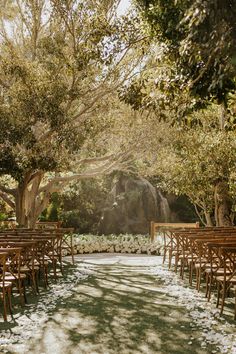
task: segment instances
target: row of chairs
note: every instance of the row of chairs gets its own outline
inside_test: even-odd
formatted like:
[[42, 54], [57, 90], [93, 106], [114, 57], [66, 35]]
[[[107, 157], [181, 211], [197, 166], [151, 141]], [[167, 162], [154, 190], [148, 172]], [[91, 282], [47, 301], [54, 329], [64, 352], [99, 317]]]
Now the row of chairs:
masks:
[[50, 269], [52, 269], [53, 278], [57, 279], [58, 269], [63, 275], [63, 265], [62, 260], [63, 250], [65, 247], [69, 248], [72, 255], [72, 261], [74, 264], [73, 243], [73, 237], [72, 235], [73, 229], [56, 228], [48, 229], [14, 229], [0, 230], [0, 287], [3, 304], [3, 316], [5, 321], [7, 321], [7, 313], [13, 314], [11, 300], [13, 293], [13, 289], [16, 288], [22, 305], [27, 302], [26, 291], [26, 285], [27, 279], [30, 284], [35, 294], [39, 294], [39, 277], [42, 276], [45, 289], [49, 284], [49, 279]]
[[196, 289], [199, 291], [202, 285], [205, 284], [205, 295], [209, 302], [214, 287], [217, 291], [217, 297], [216, 306], [220, 306], [220, 314], [222, 314], [227, 296], [233, 292], [235, 299], [235, 303], [234, 318], [236, 319], [236, 227], [225, 227], [223, 228], [217, 227], [207, 228], [174, 229], [168, 228], [163, 231], [163, 237], [164, 241], [163, 248], [163, 263], [168, 260], [169, 270], [172, 266], [176, 272], [180, 271], [180, 276], [184, 279], [184, 274], [188, 274], [189, 285], [193, 286], [193, 279], [196, 279]]

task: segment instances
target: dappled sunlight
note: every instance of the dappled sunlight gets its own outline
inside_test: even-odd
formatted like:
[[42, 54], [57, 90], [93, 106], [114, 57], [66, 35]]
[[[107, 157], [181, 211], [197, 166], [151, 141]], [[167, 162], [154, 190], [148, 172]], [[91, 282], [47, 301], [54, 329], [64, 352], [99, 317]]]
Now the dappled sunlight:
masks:
[[236, 105], [236, 1], [197, 0], [4, 0], [0, 8], [0, 273], [0, 353], [7, 354], [236, 354]]
[[[154, 270], [150, 272], [150, 268], [145, 266], [142, 259], [136, 262], [137, 266], [124, 265], [122, 261], [133, 263], [132, 255], [124, 258], [120, 256], [121, 263], [107, 264], [106, 256], [103, 265], [100, 257], [100, 264], [95, 267], [90, 257], [90, 266], [94, 270], [88, 278], [74, 285], [73, 292], [65, 300], [61, 299], [52, 310], [44, 323], [25, 345], [15, 351], [15, 345], [11, 345], [12, 353], [29, 353], [36, 354], [40, 352], [47, 354], [51, 353], [51, 347], [56, 348], [55, 353], [108, 354], [119, 353], [126, 354], [146, 353], [177, 354], [186, 354], [190, 351], [197, 354], [218, 353], [213, 343], [202, 347], [201, 342], [202, 330], [196, 326], [192, 327], [193, 320], [183, 303], [177, 302], [175, 297], [167, 292], [168, 287], [162, 279], [157, 277], [153, 274]], [[155, 263], [160, 263], [158, 258]], [[149, 259], [147, 264], [153, 260]], [[79, 266], [84, 265], [79, 262]]]

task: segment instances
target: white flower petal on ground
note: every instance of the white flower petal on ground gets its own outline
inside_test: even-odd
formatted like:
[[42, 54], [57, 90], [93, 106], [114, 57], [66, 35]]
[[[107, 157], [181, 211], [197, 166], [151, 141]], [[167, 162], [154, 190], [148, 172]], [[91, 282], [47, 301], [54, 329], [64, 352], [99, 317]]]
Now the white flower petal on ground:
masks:
[[1, 331], [0, 338], [1, 352], [5, 353], [9, 353], [7, 347], [17, 342], [19, 346], [24, 347], [26, 341], [35, 335], [38, 330], [39, 326], [43, 326], [43, 325], [48, 319], [48, 314], [56, 307], [57, 303], [63, 299], [70, 297], [73, 293], [74, 286], [80, 281], [88, 277], [92, 273], [95, 271], [92, 268], [82, 267], [78, 264], [71, 275], [68, 275], [66, 279], [62, 278], [57, 280], [57, 284], [52, 284], [49, 289], [46, 293], [41, 295], [40, 299], [37, 304], [33, 305], [29, 305], [27, 314], [19, 314], [16, 316], [14, 316], [14, 321], [19, 325], [12, 328], [10, 333], [6, 334], [7, 331]]
[[168, 296], [174, 297], [177, 305], [183, 306], [189, 310], [189, 314], [193, 321], [194, 322], [189, 324], [193, 331], [196, 327], [200, 335], [198, 339], [201, 343], [201, 348], [206, 348], [208, 344], [213, 344], [217, 346], [219, 350], [219, 353], [236, 354], [236, 335], [228, 334], [228, 330], [233, 327], [233, 326], [226, 321], [222, 321], [219, 317], [219, 309], [215, 309], [215, 303], [207, 301], [204, 295], [189, 287], [186, 287], [183, 280], [175, 273], [160, 265], [150, 269], [153, 275], [154, 274], [162, 281], [165, 286], [165, 291]]

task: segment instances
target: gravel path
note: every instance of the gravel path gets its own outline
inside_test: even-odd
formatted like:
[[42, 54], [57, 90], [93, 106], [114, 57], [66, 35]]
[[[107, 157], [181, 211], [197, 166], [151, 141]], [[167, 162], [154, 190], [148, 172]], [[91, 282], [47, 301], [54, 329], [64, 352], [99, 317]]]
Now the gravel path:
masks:
[[206, 305], [206, 301], [202, 296], [187, 288], [173, 272], [169, 272], [161, 266], [161, 258], [156, 256], [97, 254], [99, 255], [77, 256], [77, 268], [89, 269], [90, 274], [79, 281], [70, 290], [66, 297], [61, 296], [43, 322], [38, 324], [28, 340], [9, 346], [8, 353], [55, 354], [150, 354], [156, 353], [165, 354], [181, 354], [236, 353], [234, 345], [235, 341], [234, 333], [235, 329], [234, 323], [219, 320], [213, 304]]

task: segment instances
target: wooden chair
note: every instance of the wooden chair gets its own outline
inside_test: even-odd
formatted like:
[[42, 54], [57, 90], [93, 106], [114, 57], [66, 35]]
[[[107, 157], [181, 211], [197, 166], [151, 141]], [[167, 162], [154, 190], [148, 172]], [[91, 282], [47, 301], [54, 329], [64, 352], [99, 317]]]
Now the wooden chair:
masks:
[[209, 250], [209, 267], [205, 269], [206, 279], [206, 292], [205, 296], [207, 297], [209, 302], [211, 297], [211, 293], [213, 285], [216, 284], [217, 286], [217, 282], [216, 278], [218, 277], [222, 277], [225, 271], [228, 275], [230, 274], [230, 270], [226, 270], [224, 269], [225, 265], [224, 260], [222, 256], [222, 252], [221, 247], [234, 246], [236, 242], [234, 238], [230, 240], [229, 238], [219, 240], [219, 238], [206, 243]]
[[[47, 289], [48, 281], [48, 264], [45, 258], [45, 245], [47, 241], [43, 239], [37, 238], [33, 238], [26, 236], [25, 237], [19, 236], [15, 237], [11, 236], [5, 241], [8, 246], [14, 245], [22, 247], [21, 261], [21, 265], [20, 272], [26, 274], [30, 281], [33, 289], [36, 294], [39, 293], [38, 278], [41, 270], [44, 278], [44, 285]], [[0, 235], [0, 246], [2, 242]]]
[[3, 313], [4, 321], [7, 321], [7, 308], [9, 308], [9, 312], [12, 314], [11, 294], [12, 290], [12, 282], [10, 281], [6, 281], [5, 277], [6, 273], [6, 269], [8, 257], [8, 252], [4, 252], [0, 251], [0, 288], [2, 293], [3, 309]]
[[6, 265], [6, 269], [5, 280], [11, 282], [13, 286], [14, 284], [19, 292], [21, 304], [24, 305], [26, 301], [25, 290], [25, 284], [24, 282], [26, 278], [26, 274], [21, 272], [22, 251], [22, 247], [17, 246], [15, 243], [10, 244], [5, 242], [3, 243], [0, 242], [0, 251], [9, 253], [8, 254], [8, 259]]
[[[219, 306], [220, 300], [220, 296], [221, 298], [221, 307], [220, 314], [222, 315], [225, 303], [225, 301], [226, 297], [232, 287], [234, 290], [234, 295], [236, 295], [235, 291], [236, 287], [236, 244], [233, 246], [222, 246], [221, 249], [222, 256], [224, 268], [224, 272], [223, 276], [216, 276], [217, 288], [217, 307]], [[235, 300], [235, 304], [234, 319], [236, 319], [236, 298]]]
[[69, 252], [71, 255], [72, 260], [72, 264], [75, 264], [74, 255], [74, 238], [73, 234], [74, 230], [73, 228], [61, 228], [57, 230], [63, 233], [61, 246], [61, 250], [69, 250]]

